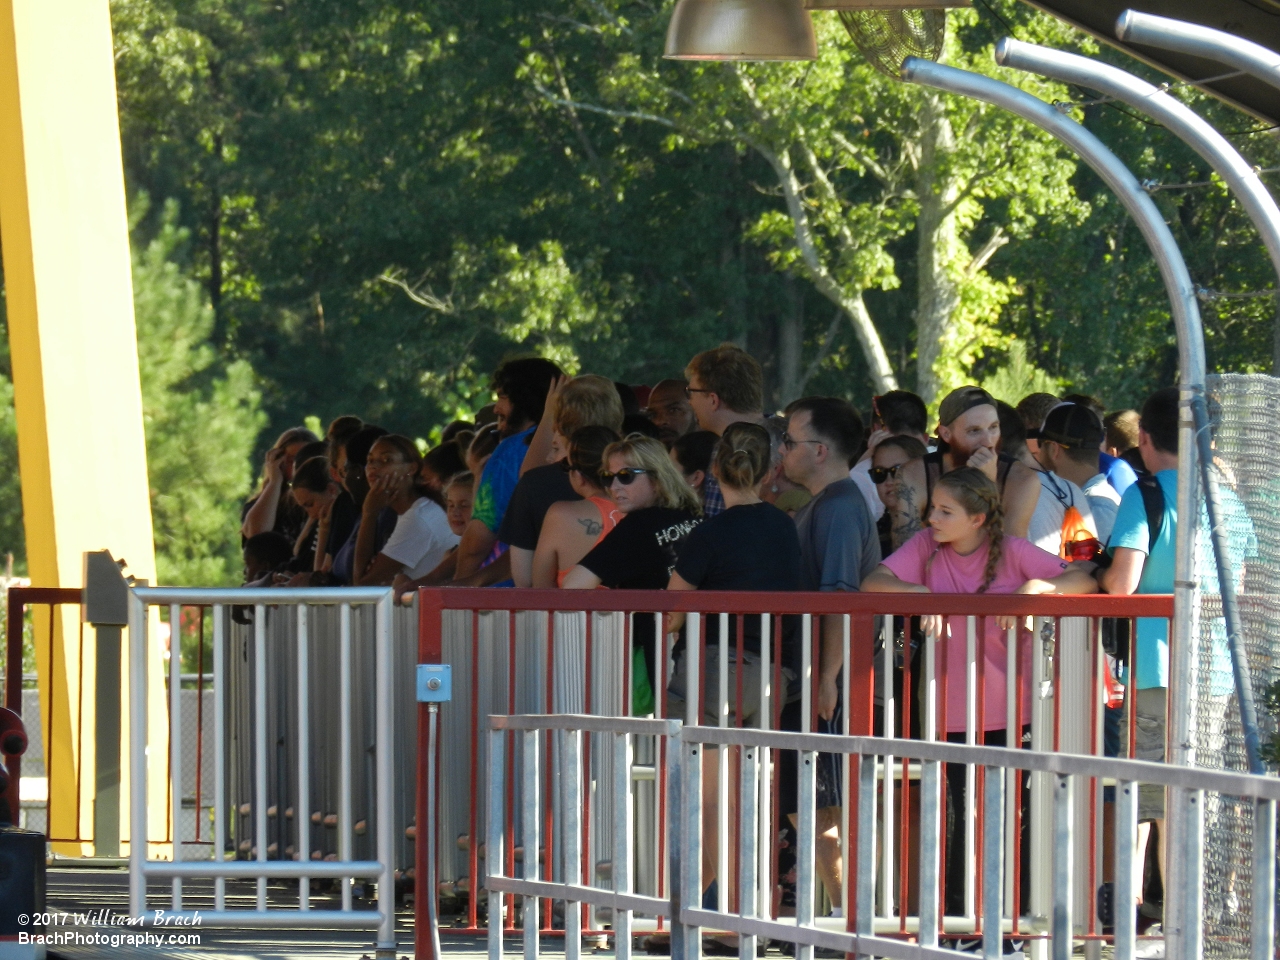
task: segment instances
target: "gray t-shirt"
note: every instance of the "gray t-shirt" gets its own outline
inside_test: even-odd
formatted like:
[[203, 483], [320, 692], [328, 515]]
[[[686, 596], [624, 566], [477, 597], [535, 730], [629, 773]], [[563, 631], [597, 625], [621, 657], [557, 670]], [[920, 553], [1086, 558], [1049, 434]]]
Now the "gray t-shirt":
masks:
[[858, 590], [863, 579], [876, 569], [882, 558], [877, 529], [860, 489], [853, 479], [844, 479], [829, 485], [796, 513], [795, 519], [802, 555], [802, 580], [805, 590]]

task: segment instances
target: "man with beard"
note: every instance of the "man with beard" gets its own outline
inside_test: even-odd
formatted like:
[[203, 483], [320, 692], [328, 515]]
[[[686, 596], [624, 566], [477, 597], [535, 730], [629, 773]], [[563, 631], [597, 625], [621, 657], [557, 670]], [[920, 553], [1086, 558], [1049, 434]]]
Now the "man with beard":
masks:
[[895, 550], [926, 525], [933, 486], [941, 475], [963, 466], [980, 469], [995, 481], [1002, 494], [1005, 534], [1025, 538], [1039, 496], [1040, 484], [1036, 471], [997, 451], [1000, 439], [999, 417], [995, 400], [978, 386], [965, 386], [952, 391], [939, 406], [938, 451], [903, 464], [898, 473], [899, 489], [892, 530], [892, 540]]
[[686, 394], [687, 382], [681, 379], [664, 379], [650, 391], [645, 411], [649, 418], [658, 429], [660, 440], [669, 448], [681, 437], [696, 429], [697, 423], [691, 404]]

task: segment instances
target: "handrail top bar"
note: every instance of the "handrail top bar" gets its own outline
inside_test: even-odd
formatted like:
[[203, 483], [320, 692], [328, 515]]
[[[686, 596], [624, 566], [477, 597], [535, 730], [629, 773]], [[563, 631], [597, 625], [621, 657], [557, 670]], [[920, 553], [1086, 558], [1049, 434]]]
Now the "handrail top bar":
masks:
[[82, 599], [82, 588], [43, 587], [31, 586], [10, 586], [7, 590], [8, 595], [25, 604], [49, 604], [80, 603]]
[[594, 612], [695, 612], [699, 613], [905, 615], [943, 614], [966, 616], [1142, 617], [1168, 618], [1173, 616], [1173, 595], [1037, 595], [910, 594], [841, 592], [778, 592], [714, 591], [510, 589], [445, 587], [419, 589], [420, 608], [483, 611]]
[[980, 765], [1070, 775], [1103, 777], [1198, 790], [1208, 790], [1234, 796], [1280, 800], [1280, 779], [1252, 774], [1121, 758], [893, 738], [794, 733], [746, 728], [730, 728], [685, 725], [680, 734], [682, 741], [709, 744], [766, 747], [778, 749], [854, 754]]
[[390, 597], [392, 593], [391, 587], [353, 587], [285, 588], [271, 587], [237, 588], [148, 587], [133, 587], [131, 593], [145, 603], [157, 605], [180, 604], [277, 605], [300, 604], [316, 604], [320, 605], [376, 603]]
[[519, 730], [523, 731], [560, 730], [580, 731], [598, 733], [619, 733], [639, 735], [655, 735], [678, 736], [683, 721], [676, 719], [649, 719], [570, 714], [541, 715], [537, 714], [520, 714], [516, 715], [489, 715], [489, 726], [491, 730]]

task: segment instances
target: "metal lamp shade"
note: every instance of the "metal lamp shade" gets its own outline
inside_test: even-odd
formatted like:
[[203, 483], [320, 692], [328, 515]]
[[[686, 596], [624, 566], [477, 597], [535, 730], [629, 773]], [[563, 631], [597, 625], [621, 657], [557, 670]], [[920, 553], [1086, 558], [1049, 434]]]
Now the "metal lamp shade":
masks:
[[971, 0], [804, 0], [804, 7], [811, 10], [891, 11], [940, 9], [971, 6]]
[[787, 61], [817, 59], [817, 46], [812, 20], [799, 0], [679, 0], [672, 15], [668, 31], [664, 56], [669, 59], [695, 60]]

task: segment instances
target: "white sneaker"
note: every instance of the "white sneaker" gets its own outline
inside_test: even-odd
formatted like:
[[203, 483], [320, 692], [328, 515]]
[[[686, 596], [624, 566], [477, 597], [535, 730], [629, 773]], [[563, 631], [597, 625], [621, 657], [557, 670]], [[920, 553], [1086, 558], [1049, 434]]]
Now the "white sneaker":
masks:
[[843, 918], [843, 909], [840, 907], [833, 907], [828, 915], [829, 917], [836, 918]]
[[1157, 958], [1161, 960], [1165, 957], [1165, 944], [1161, 924], [1156, 924], [1149, 928], [1146, 935], [1159, 937], [1159, 939], [1137, 941], [1134, 956], [1138, 958]]

